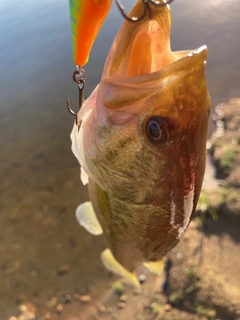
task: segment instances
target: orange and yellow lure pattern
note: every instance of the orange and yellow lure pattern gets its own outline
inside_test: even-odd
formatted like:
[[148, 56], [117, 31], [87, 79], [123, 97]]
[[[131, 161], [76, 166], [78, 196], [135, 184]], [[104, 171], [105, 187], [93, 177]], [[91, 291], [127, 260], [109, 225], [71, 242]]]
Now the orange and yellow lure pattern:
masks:
[[100, 29], [106, 17], [111, 6], [112, 0], [69, 0], [69, 4], [71, 23], [72, 36], [73, 50], [73, 55], [74, 63], [79, 66], [83, 66], [87, 63], [90, 51]]

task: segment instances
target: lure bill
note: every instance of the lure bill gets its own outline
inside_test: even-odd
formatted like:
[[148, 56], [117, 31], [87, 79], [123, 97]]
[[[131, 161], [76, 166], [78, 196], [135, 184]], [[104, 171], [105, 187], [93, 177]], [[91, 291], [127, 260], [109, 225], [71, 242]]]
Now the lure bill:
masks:
[[[83, 203], [76, 210], [77, 220], [87, 231], [94, 235], [104, 234], [108, 248], [101, 255], [102, 262], [107, 269], [122, 276], [135, 286], [140, 287], [135, 271], [138, 264], [142, 263], [146, 268], [155, 273], [160, 273], [162, 269], [162, 259], [182, 238], [190, 222], [198, 201], [204, 175], [206, 155], [206, 144], [210, 103], [205, 74], [205, 68], [208, 51], [205, 45], [195, 50], [172, 52], [170, 45], [170, 35], [171, 19], [169, 6], [159, 7], [149, 3], [151, 18], [147, 15], [137, 23], [124, 22], [110, 50], [100, 83], [89, 98], [84, 103], [78, 114], [82, 126], [74, 124], [71, 136], [73, 152], [81, 165], [81, 179], [84, 184], [88, 184], [90, 202]], [[142, 4], [140, 0], [131, 11], [130, 16], [139, 17], [142, 13]]]
[[69, 0], [69, 5], [71, 24], [74, 63], [79, 66], [83, 66], [87, 63], [90, 51], [97, 35], [106, 17], [111, 6], [112, 0]]

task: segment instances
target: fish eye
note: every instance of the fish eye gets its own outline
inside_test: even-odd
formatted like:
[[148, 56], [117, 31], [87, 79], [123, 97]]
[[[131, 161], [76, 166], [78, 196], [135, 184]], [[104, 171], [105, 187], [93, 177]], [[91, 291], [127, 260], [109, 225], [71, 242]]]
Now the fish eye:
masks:
[[166, 118], [167, 117], [156, 116], [148, 119], [146, 124], [147, 134], [152, 143], [159, 143], [163, 144], [168, 142], [169, 138], [169, 131], [170, 119]]

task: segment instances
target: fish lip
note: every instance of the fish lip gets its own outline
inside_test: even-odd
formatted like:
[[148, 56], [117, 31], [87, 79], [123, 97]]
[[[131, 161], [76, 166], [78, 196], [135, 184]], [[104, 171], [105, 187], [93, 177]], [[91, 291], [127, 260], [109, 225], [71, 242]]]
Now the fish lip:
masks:
[[173, 72], [184, 71], [188, 71], [194, 67], [200, 66], [206, 62], [208, 55], [208, 50], [206, 45], [204, 45], [194, 50], [183, 51], [179, 51], [173, 52], [176, 57], [178, 57], [178, 59], [174, 62], [163, 69], [162, 68], [163, 73], [164, 71], [169, 73]]
[[167, 66], [166, 67], [155, 72], [139, 76], [127, 78], [118, 78], [111, 77], [107, 78], [103, 78], [100, 85], [99, 96], [101, 103], [107, 108], [112, 109], [112, 105], [116, 109], [135, 103], [151, 95], [154, 90], [160, 90], [169, 85], [169, 81], [175, 79], [179, 79], [189, 73], [191, 73], [193, 68], [204, 66], [208, 55], [208, 50], [206, 44], [194, 50], [182, 51], [173, 52], [177, 59], [177, 60]]
[[208, 56], [208, 50], [206, 45], [205, 45], [193, 50], [176, 51], [172, 53], [177, 57], [177, 60], [168, 65], [162, 69], [156, 71], [151, 73], [146, 74], [139, 76], [126, 78], [122, 79], [111, 78], [102, 79], [105, 81], [111, 81], [114, 83], [118, 83], [120, 84], [125, 82], [130, 84], [135, 82], [136, 84], [144, 82], [148, 81], [155, 80], [157, 74], [157, 78], [160, 79], [166, 77], [166, 76], [179, 71], [186, 71], [199, 64], [200, 65], [205, 62]]

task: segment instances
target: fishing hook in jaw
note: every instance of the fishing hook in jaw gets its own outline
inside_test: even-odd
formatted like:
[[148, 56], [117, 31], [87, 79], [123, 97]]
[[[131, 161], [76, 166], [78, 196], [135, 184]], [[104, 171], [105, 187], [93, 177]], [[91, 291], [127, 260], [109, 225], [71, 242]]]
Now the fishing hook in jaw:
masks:
[[[76, 69], [73, 74], [73, 79], [76, 84], [77, 82], [79, 93], [79, 111], [84, 101], [84, 91], [86, 84], [86, 72], [81, 67], [77, 66], [76, 65]], [[76, 123], [78, 126], [79, 129], [81, 124], [81, 121], [78, 120], [77, 114], [79, 114], [74, 111], [73, 111], [70, 105], [70, 100], [68, 96], [67, 103], [67, 108], [70, 114], [72, 114], [74, 117], [75, 115]]]
[[129, 17], [125, 14], [124, 9], [124, 8], [121, 3], [117, 0], [115, 0], [116, 3], [121, 13], [125, 20], [126, 20], [133, 23], [138, 22], [144, 19], [148, 12], [148, 14], [151, 20], [152, 15], [151, 13], [151, 9], [149, 4], [151, 4], [157, 7], [162, 7], [167, 5], [173, 2], [175, 0], [168, 0], [165, 2], [156, 1], [152, 0], [142, 0], [143, 8], [144, 10], [142, 16], [138, 17]]

